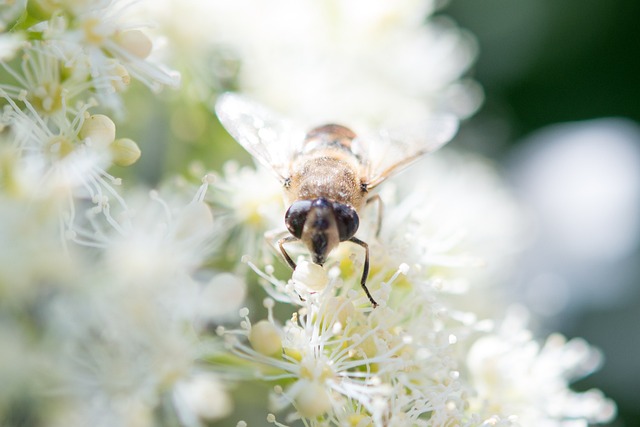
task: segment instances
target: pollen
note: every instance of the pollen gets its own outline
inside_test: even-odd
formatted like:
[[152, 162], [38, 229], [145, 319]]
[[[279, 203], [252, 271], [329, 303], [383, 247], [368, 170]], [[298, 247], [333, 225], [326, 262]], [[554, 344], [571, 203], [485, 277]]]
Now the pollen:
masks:
[[114, 66], [109, 70], [109, 74], [111, 77], [111, 84], [113, 88], [117, 92], [122, 92], [129, 86], [131, 81], [131, 77], [129, 73], [125, 67], [121, 64], [114, 60], [112, 60]]
[[60, 110], [64, 103], [64, 94], [62, 86], [57, 82], [45, 82], [36, 88], [27, 95], [27, 99], [36, 110], [46, 115], [51, 114]]
[[74, 145], [72, 141], [67, 137], [63, 135], [58, 135], [50, 139], [48, 143], [48, 152], [53, 158], [60, 159], [64, 158], [71, 153], [74, 149]]

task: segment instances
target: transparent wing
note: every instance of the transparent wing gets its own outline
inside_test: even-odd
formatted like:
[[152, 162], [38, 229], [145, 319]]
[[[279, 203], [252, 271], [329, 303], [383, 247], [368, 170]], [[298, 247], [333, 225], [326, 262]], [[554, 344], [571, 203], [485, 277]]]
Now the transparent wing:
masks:
[[295, 127], [292, 123], [280, 116], [246, 97], [233, 93], [225, 93], [218, 98], [215, 108], [216, 113], [221, 123], [230, 135], [239, 143], [261, 164], [274, 172], [279, 179], [283, 182], [288, 176], [289, 165], [299, 143], [304, 139], [304, 132]]
[[440, 115], [431, 118], [417, 125], [388, 129], [382, 129], [377, 132], [361, 134], [367, 147], [369, 158], [367, 188], [372, 189], [394, 174], [399, 172], [425, 155], [435, 151], [451, 140], [456, 134], [458, 127], [458, 119], [452, 115]]

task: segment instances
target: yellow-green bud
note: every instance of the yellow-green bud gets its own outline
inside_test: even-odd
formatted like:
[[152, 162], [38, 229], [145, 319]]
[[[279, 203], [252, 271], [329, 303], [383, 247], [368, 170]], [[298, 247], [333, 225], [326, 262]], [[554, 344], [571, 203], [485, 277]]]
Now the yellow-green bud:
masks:
[[129, 166], [135, 163], [141, 157], [141, 151], [137, 144], [132, 140], [128, 138], [119, 138], [110, 145], [110, 150], [112, 154], [114, 163], [119, 166]]
[[152, 43], [149, 37], [143, 32], [139, 30], [129, 30], [119, 33], [116, 37], [117, 43], [129, 52], [139, 58], [144, 59], [150, 55], [152, 48]]
[[92, 146], [106, 147], [115, 141], [116, 129], [114, 122], [107, 116], [100, 114], [95, 115], [92, 115], [86, 118], [79, 133], [81, 139], [89, 138]]
[[256, 351], [264, 355], [270, 356], [279, 354], [282, 350], [282, 342], [279, 334], [275, 326], [267, 320], [262, 320], [251, 326], [249, 337], [249, 342]]

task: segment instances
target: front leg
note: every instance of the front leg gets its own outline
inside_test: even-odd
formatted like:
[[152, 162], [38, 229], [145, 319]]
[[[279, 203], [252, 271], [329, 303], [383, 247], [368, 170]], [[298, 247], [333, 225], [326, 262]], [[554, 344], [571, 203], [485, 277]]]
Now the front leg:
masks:
[[369, 251], [368, 244], [354, 237], [348, 240], [361, 246], [365, 249], [365, 259], [361, 281], [361, 285], [366, 294], [375, 309], [378, 305], [377, 302], [374, 300], [366, 286], [366, 282], [368, 277], [369, 269]]
[[283, 245], [286, 243], [293, 242], [298, 240], [296, 237], [289, 235], [278, 240], [278, 245], [281, 252], [283, 256], [291, 268], [294, 270], [296, 269], [296, 265], [295, 263], [286, 251]]

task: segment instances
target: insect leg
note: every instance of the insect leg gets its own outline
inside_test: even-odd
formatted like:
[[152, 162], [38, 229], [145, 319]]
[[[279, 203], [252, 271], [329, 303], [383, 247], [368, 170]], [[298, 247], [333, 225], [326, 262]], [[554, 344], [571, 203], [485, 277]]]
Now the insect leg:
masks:
[[384, 208], [384, 204], [379, 194], [377, 194], [372, 196], [366, 200], [366, 204], [368, 205], [371, 203], [376, 202], [378, 207], [378, 212], [376, 228], [376, 237], [380, 237], [379, 236], [381, 230], [382, 220]]
[[278, 240], [278, 245], [281, 252], [287, 262], [291, 268], [295, 270], [296, 266], [295, 262], [293, 261], [284, 248], [284, 243], [293, 242], [299, 240], [295, 237], [290, 235], [282, 238]]
[[264, 234], [264, 238], [269, 248], [277, 257], [281, 257], [282, 250], [277, 247], [278, 241], [286, 236], [292, 236], [287, 230], [279, 229], [273, 229], [265, 232]]
[[368, 277], [369, 269], [369, 251], [368, 244], [360, 240], [355, 237], [353, 237], [348, 240], [361, 246], [365, 249], [365, 259], [361, 281], [361, 285], [366, 294], [373, 306], [375, 309], [378, 305], [371, 295], [366, 285], [366, 281]]

